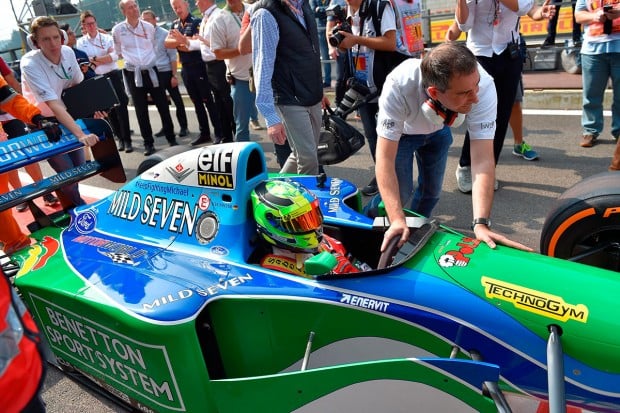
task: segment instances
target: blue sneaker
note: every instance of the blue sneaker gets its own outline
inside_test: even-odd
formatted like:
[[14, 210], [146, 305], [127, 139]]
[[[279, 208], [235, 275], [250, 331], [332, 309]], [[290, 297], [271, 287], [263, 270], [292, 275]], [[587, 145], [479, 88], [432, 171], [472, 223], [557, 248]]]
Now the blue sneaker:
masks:
[[532, 149], [524, 140], [521, 144], [514, 145], [512, 153], [516, 156], [520, 156], [529, 161], [536, 160], [538, 156], [537, 152]]

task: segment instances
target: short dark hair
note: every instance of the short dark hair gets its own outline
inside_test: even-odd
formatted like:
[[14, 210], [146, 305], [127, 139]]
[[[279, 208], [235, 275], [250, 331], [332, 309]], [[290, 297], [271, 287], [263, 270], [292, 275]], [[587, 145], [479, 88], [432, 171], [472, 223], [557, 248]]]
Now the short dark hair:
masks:
[[456, 75], [468, 75], [477, 70], [478, 64], [476, 57], [463, 42], [448, 41], [437, 46], [429, 51], [424, 57], [421, 64], [422, 84], [425, 89], [432, 85], [444, 93], [447, 89], [451, 78]]
[[84, 10], [80, 15], [80, 23], [83, 23], [85, 19], [91, 17], [96, 21], [98, 21], [97, 20], [95, 16], [91, 10]]

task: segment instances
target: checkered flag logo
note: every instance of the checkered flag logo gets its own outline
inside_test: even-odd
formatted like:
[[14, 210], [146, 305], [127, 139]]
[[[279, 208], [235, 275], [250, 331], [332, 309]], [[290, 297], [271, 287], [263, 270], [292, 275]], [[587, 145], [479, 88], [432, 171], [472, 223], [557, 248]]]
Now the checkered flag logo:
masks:
[[114, 263], [121, 264], [134, 265], [136, 264], [131, 257], [131, 256], [125, 253], [117, 253], [113, 252], [99, 251], [101, 254], [105, 256], [110, 258]]

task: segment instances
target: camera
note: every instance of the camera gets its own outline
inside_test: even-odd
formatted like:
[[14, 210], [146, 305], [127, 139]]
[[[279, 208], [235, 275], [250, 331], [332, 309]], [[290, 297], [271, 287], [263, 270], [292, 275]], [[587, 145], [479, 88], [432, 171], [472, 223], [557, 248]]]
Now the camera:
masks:
[[353, 77], [352, 77], [347, 80], [347, 90], [338, 106], [334, 112], [338, 116], [345, 119], [347, 115], [353, 111], [352, 107], [359, 101], [365, 98], [371, 93], [369, 87], [364, 83]]
[[603, 10], [604, 8], [604, 12], [611, 12], [613, 8], [613, 6], [608, 4], [609, 5], [604, 5]]
[[352, 29], [351, 25], [347, 21], [345, 12], [343, 8], [339, 5], [330, 5], [326, 10], [326, 15], [335, 17], [338, 23], [333, 29], [328, 39], [329, 44], [334, 47], [338, 47], [344, 38], [344, 36], [338, 32], [342, 31], [352, 33]]

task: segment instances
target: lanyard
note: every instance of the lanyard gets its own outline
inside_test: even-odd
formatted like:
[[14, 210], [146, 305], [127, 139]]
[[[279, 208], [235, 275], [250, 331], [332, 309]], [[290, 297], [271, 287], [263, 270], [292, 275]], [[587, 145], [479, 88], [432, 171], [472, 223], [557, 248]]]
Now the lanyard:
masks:
[[60, 61], [60, 67], [63, 73], [63, 75], [59, 74], [55, 69], [53, 65], [50, 66], [50, 67], [54, 73], [59, 79], [66, 80], [71, 80], [72, 78], [73, 77], [69, 75], [65, 69], [63, 64]]

